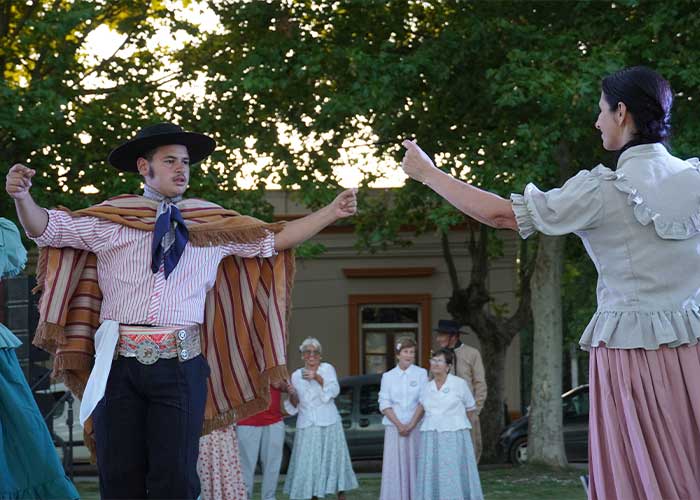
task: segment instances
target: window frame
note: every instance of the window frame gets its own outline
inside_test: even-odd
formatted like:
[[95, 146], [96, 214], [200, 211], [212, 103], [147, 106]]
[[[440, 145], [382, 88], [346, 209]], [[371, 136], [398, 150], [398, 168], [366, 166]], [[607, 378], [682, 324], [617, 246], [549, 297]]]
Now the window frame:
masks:
[[349, 335], [350, 375], [359, 375], [361, 364], [361, 345], [362, 337], [360, 332], [362, 325], [360, 314], [362, 306], [377, 305], [418, 305], [420, 313], [419, 317], [421, 322], [418, 333], [418, 340], [420, 347], [420, 359], [416, 361], [420, 366], [427, 367], [431, 345], [431, 306], [432, 298], [431, 294], [364, 294], [360, 295], [349, 295]]

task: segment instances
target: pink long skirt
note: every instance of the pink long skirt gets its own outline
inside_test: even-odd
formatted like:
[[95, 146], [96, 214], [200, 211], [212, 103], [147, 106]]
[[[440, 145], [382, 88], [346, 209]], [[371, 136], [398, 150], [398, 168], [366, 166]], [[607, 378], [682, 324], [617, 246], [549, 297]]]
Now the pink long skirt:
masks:
[[420, 431], [416, 428], [406, 437], [400, 436], [396, 427], [392, 425], [385, 427], [385, 432], [380, 500], [408, 500], [416, 498], [417, 466], [420, 443]]
[[590, 348], [590, 409], [589, 454], [590, 482], [589, 499], [594, 500], [695, 500], [700, 499], [700, 344], [675, 348], [662, 347], [657, 350]]
[[235, 425], [232, 424], [201, 437], [199, 445], [199, 457], [197, 465], [197, 469], [201, 485], [201, 500], [246, 500], [247, 494], [242, 473], [238, 443]]

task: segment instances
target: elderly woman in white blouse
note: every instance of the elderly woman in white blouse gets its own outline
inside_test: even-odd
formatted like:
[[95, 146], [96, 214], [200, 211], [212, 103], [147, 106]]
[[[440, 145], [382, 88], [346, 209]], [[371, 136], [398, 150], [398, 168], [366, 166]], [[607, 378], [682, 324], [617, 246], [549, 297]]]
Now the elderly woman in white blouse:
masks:
[[283, 491], [292, 499], [311, 499], [337, 493], [339, 500], [345, 499], [344, 492], [359, 487], [353, 470], [339, 414], [334, 402], [339, 393], [339, 386], [335, 370], [331, 364], [321, 362], [322, 346], [316, 338], [307, 338], [299, 347], [305, 366], [293, 372], [288, 389], [290, 399], [284, 402], [285, 410], [291, 415], [298, 414], [294, 445]]
[[465, 380], [449, 373], [453, 360], [453, 353], [447, 349], [441, 349], [435, 353], [430, 361], [430, 369], [433, 379], [423, 387], [420, 397], [420, 402], [425, 412], [421, 428], [421, 439], [418, 464], [418, 478], [415, 498], [422, 500], [483, 500], [483, 495], [470, 433], [471, 426], [466, 412], [476, 410], [476, 403]]
[[379, 406], [382, 413], [385, 430], [380, 500], [409, 500], [415, 498], [416, 492], [417, 466], [420, 438], [417, 427], [423, 415], [423, 409], [419, 404], [419, 397], [422, 389], [428, 381], [427, 371], [415, 365], [416, 351], [416, 343], [411, 339], [402, 339], [395, 346], [397, 366], [383, 374], [379, 394]]

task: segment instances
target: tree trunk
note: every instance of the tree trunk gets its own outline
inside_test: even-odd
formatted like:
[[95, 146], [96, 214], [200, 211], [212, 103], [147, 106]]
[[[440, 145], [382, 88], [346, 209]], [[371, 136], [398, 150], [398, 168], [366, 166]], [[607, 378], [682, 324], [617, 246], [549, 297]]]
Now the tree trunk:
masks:
[[561, 279], [565, 238], [540, 235], [534, 273], [532, 279], [532, 312], [534, 321], [533, 374], [531, 404], [529, 416], [528, 461], [556, 467], [565, 467], [567, 463], [563, 439], [562, 412], [562, 368], [563, 346], [561, 295]]
[[[484, 361], [485, 373], [488, 386], [488, 395], [480, 416], [483, 449], [481, 463], [493, 463], [499, 460], [496, 446], [499, 436], [505, 425], [504, 403], [505, 397], [505, 363], [507, 346], [503, 347], [486, 339], [481, 339], [481, 353]], [[491, 340], [495, 337], [486, 337]]]
[[506, 352], [513, 339], [530, 322], [530, 276], [533, 270], [526, 253], [527, 243], [521, 241], [520, 256], [520, 264], [519, 302], [516, 310], [511, 316], [506, 317], [491, 312], [488, 306], [492, 299], [487, 288], [489, 272], [488, 242], [490, 231], [486, 226], [471, 224], [471, 236], [468, 246], [472, 261], [472, 266], [469, 285], [464, 288], [460, 285], [446, 235], [443, 235], [443, 252], [446, 259], [453, 288], [453, 293], [447, 305], [447, 309], [454, 319], [471, 328], [479, 338], [488, 389], [488, 395], [480, 417], [483, 447], [481, 463], [493, 463], [499, 460], [498, 439], [505, 422], [504, 408], [505, 392], [504, 388]]

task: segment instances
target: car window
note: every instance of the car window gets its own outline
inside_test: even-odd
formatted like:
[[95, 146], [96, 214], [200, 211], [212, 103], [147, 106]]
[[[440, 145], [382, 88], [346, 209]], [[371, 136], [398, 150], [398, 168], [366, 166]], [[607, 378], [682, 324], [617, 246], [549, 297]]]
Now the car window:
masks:
[[589, 411], [589, 397], [588, 391], [582, 391], [570, 397], [569, 397], [564, 400], [564, 416], [567, 418], [583, 417], [588, 415]]
[[364, 385], [361, 387], [360, 398], [360, 414], [365, 415], [369, 415], [380, 414], [378, 396], [380, 388], [379, 384], [372, 384], [370, 385]]
[[335, 398], [335, 402], [341, 417], [346, 417], [352, 415], [353, 393], [353, 386], [344, 386], [346, 387], [341, 387], [339, 395]]

